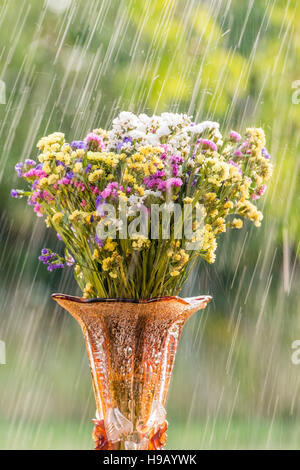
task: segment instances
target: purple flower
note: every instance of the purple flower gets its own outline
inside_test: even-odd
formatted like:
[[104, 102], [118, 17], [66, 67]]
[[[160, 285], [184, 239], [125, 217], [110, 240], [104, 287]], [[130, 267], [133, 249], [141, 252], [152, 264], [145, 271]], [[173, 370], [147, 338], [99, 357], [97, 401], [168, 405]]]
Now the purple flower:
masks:
[[11, 193], [11, 197], [18, 198], [20, 197], [20, 195], [18, 191], [19, 190], [12, 189], [10, 195]]
[[263, 147], [262, 150], [262, 154], [266, 159], [270, 159], [271, 157], [266, 148], [267, 147]]
[[30, 159], [26, 159], [25, 162], [26, 165], [29, 166], [35, 166], [36, 164], [36, 162], [34, 160]]
[[88, 146], [86, 142], [84, 141], [73, 141], [71, 144], [72, 148], [75, 149], [80, 149], [87, 150]]
[[103, 199], [102, 195], [98, 195], [100, 196], [97, 196], [95, 203], [96, 201], [96, 207], [97, 209], [99, 205], [101, 205]]
[[50, 273], [51, 272], [55, 269], [61, 269], [65, 267], [66, 266], [62, 263], [59, 263], [55, 264], [49, 264], [47, 269]]
[[52, 252], [50, 249], [44, 248], [43, 250], [42, 248], [41, 254], [38, 259], [44, 264], [46, 265], [47, 264], [56, 256], [56, 253]]
[[100, 247], [103, 247], [103, 241], [96, 235], [95, 234], [94, 240], [96, 244]]
[[23, 166], [23, 164], [24, 163], [20, 162], [16, 164], [15, 167], [15, 171], [16, 171], [18, 176], [21, 177], [23, 176], [22, 170]]
[[90, 170], [92, 166], [92, 164], [88, 164], [86, 168], [85, 169], [85, 174], [87, 174]]
[[61, 241], [62, 241], [62, 237], [57, 233], [57, 238]]
[[128, 143], [132, 143], [132, 138], [127, 136], [125, 137], [124, 137], [122, 141], [117, 143], [116, 148], [117, 150], [121, 150], [124, 144]]

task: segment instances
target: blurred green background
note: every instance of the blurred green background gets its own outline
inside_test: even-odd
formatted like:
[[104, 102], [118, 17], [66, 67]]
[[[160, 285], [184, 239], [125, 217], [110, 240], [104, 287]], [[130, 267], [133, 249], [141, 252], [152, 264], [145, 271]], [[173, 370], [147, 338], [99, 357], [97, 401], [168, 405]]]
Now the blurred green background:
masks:
[[194, 316], [185, 327], [178, 353], [168, 401], [169, 439], [167, 448], [300, 448], [300, 366], [291, 364], [292, 342], [300, 338], [299, 255], [300, 230], [299, 147], [300, 96], [295, 82], [300, 79], [300, 5], [299, 1], [181, 0], [0, 0], [0, 78], [6, 85], [6, 104], [0, 104], [0, 247], [0, 339], [6, 343], [7, 365], [0, 365], [0, 449], [87, 449], [93, 447], [90, 435], [95, 409], [87, 358], [81, 331], [72, 318], [50, 299], [51, 292], [80, 293], [68, 273], [48, 273], [37, 259], [42, 247], [59, 248], [59, 243], [24, 202], [10, 200], [10, 189], [19, 185], [13, 166], [23, 158], [36, 156], [36, 143], [39, 137], [54, 131], [64, 131], [68, 140], [79, 139], [95, 127], [108, 127], [119, 110], [152, 113], [167, 111], [190, 113], [197, 120], [219, 120], [225, 133], [232, 128], [242, 132], [248, 126], [264, 127], [275, 168], [273, 179], [261, 204], [265, 216], [261, 229], [254, 229], [248, 224], [238, 233], [227, 233], [220, 239], [215, 266], [200, 264], [182, 295], [211, 294], [215, 299], [206, 310]]

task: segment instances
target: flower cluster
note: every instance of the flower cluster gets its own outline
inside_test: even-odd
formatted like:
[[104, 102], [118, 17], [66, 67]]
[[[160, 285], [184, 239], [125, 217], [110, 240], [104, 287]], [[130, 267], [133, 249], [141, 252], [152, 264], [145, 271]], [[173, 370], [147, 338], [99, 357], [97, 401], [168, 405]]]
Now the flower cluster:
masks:
[[[73, 265], [75, 277], [86, 297], [115, 297], [146, 298], [177, 293], [185, 280], [191, 268], [200, 257], [214, 263], [218, 235], [228, 228], [242, 228], [243, 222], [241, 217], [249, 219], [258, 227], [263, 216], [254, 203], [264, 194], [272, 169], [269, 154], [265, 146], [265, 137], [262, 129], [248, 128], [244, 136], [232, 130], [227, 138], [223, 138], [218, 123], [207, 121], [196, 124], [188, 115], [164, 113], [160, 116], [137, 115], [123, 111], [113, 122], [111, 130], [95, 129], [83, 139], [67, 143], [63, 134], [57, 132], [41, 139], [37, 145], [40, 152], [36, 161], [29, 159], [16, 165], [17, 174], [29, 184], [29, 191], [11, 190], [12, 197], [27, 197], [37, 216], [44, 217], [47, 227], [52, 227], [65, 245], [66, 249], [64, 258], [48, 249], [43, 250], [40, 259], [51, 270]], [[194, 233], [192, 241], [202, 240], [197, 250], [187, 248], [185, 235], [178, 237], [177, 223], [172, 219], [169, 238], [164, 238], [159, 230], [159, 237], [151, 238], [151, 228], [145, 234], [138, 231], [130, 238], [120, 216], [120, 200], [125, 206], [126, 219], [132, 224], [137, 213], [143, 209], [149, 214], [152, 205], [167, 205], [178, 204], [183, 207], [201, 205], [204, 222], [200, 229], [192, 215]], [[115, 237], [100, 237], [96, 227], [105, 219], [107, 227], [115, 229]], [[107, 218], [104, 208], [107, 202], [116, 208], [116, 216]]]

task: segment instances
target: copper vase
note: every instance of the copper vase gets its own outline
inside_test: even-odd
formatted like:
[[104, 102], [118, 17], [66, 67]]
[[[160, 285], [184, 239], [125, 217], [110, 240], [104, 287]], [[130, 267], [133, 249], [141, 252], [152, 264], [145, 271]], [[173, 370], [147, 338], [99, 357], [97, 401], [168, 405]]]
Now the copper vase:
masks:
[[78, 321], [84, 334], [89, 358], [97, 409], [97, 417], [93, 433], [96, 450], [122, 450], [126, 449], [145, 450], [161, 449], [165, 446], [167, 423], [166, 418], [165, 403], [179, 339], [183, 327], [187, 319], [198, 310], [205, 308], [211, 297], [204, 296], [182, 299], [178, 297], [164, 297], [143, 301], [123, 299], [84, 299], [55, 293], [52, 297]]

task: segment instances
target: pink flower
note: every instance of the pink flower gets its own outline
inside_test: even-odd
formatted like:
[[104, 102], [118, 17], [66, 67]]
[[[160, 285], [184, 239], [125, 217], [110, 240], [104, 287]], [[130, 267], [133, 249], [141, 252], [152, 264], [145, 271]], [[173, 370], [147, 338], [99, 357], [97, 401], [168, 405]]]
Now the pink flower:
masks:
[[67, 185], [71, 183], [71, 180], [65, 177], [61, 178], [63, 179], [58, 180], [57, 184], [60, 185], [65, 184], [63, 185]]
[[116, 182], [112, 182], [108, 184], [106, 188], [102, 191], [101, 196], [105, 199], [111, 196], [117, 197], [117, 193], [118, 183]]
[[217, 151], [217, 145], [212, 141], [208, 139], [202, 139], [202, 138], [200, 139], [196, 142], [202, 145], [202, 146], [209, 147], [211, 150], [216, 151]]
[[259, 195], [261, 196], [265, 193], [266, 187], [265, 183], [264, 185], [262, 185], [259, 191]]
[[231, 130], [230, 134], [230, 138], [238, 142], [239, 141], [241, 140], [241, 136], [238, 132]]
[[102, 138], [98, 135], [94, 133], [89, 133], [85, 139], [86, 144], [88, 145], [88, 149], [92, 151], [101, 151], [104, 149], [105, 145]]
[[42, 170], [38, 170], [33, 168], [31, 169], [23, 175], [26, 178], [30, 178], [34, 177], [39, 178], [45, 177], [47, 176], [45, 172]]
[[183, 182], [182, 182], [181, 178], [177, 177], [173, 178], [170, 178], [166, 180], [166, 189], [170, 189], [173, 186], [178, 187], [182, 186]]
[[34, 207], [34, 212], [36, 213], [37, 217], [42, 217], [43, 215], [42, 210], [42, 206], [40, 204], [36, 204]]

